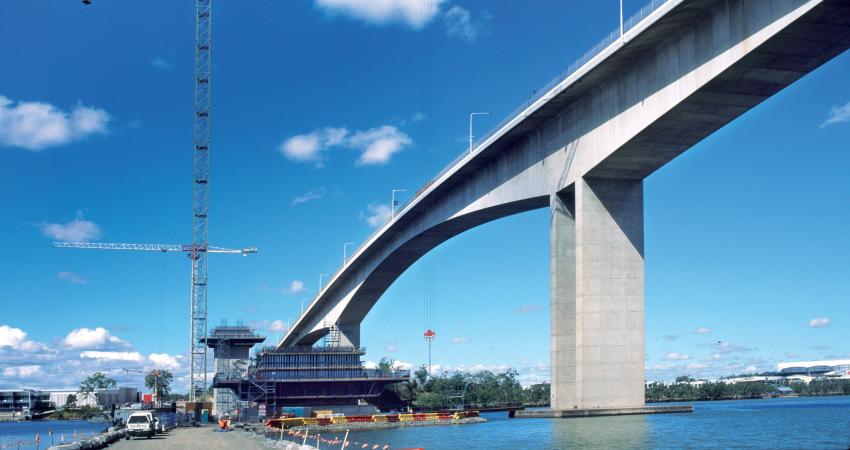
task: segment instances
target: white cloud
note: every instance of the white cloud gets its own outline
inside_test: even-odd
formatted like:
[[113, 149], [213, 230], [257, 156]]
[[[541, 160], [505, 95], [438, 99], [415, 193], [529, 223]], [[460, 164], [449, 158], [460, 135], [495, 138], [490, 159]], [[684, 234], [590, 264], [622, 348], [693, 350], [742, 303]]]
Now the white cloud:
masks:
[[421, 112], [416, 112], [410, 117], [410, 121], [413, 122], [418, 122], [423, 121], [427, 119], [427, 115], [425, 113]]
[[78, 104], [69, 113], [58, 109], [51, 104], [39, 102], [20, 102], [16, 104], [10, 99], [0, 95], [0, 145], [19, 147], [34, 151], [38, 151], [47, 147], [61, 145], [82, 139], [94, 134], [105, 134], [111, 117], [105, 110], [89, 107]]
[[101, 231], [98, 225], [93, 222], [84, 219], [82, 213], [78, 211], [74, 220], [63, 224], [55, 223], [43, 223], [39, 225], [42, 234], [53, 239], [64, 242], [87, 242], [98, 239], [101, 235]]
[[812, 328], [819, 328], [828, 326], [830, 323], [830, 319], [828, 318], [814, 318], [809, 321], [808, 326]]
[[281, 320], [264, 320], [260, 321], [252, 322], [248, 325], [255, 329], [262, 329], [274, 333], [284, 333], [288, 331], [287, 324]]
[[456, 336], [458, 337], [453, 337], [451, 340], [452, 343], [458, 344], [462, 344], [468, 342], [470, 339], [466, 337], [460, 336]]
[[177, 369], [181, 367], [181, 366], [178, 360], [178, 357], [163, 353], [153, 353], [148, 356], [149, 360], [155, 364], [157, 368], [173, 369]]
[[170, 69], [172, 66], [169, 62], [160, 57], [155, 57], [152, 61], [151, 63], [153, 67], [160, 69]]
[[125, 342], [114, 336], [106, 329], [102, 327], [98, 327], [93, 329], [85, 328], [74, 329], [64, 338], [63, 342], [68, 348], [87, 349], [100, 348], [112, 344], [125, 344]]
[[316, 162], [316, 167], [320, 168], [324, 166], [324, 160], [323, 153], [335, 147], [342, 147], [357, 150], [362, 152], [355, 165], [361, 166], [386, 164], [391, 160], [392, 156], [412, 144], [411, 138], [394, 126], [385, 125], [363, 131], [356, 131], [352, 133], [346, 128], [325, 127], [306, 134], [298, 135], [289, 138], [280, 145], [280, 152], [289, 159], [298, 162]]
[[390, 353], [394, 353], [398, 351], [397, 343], [394, 341], [390, 341], [392, 342], [388, 342], [384, 348], [385, 351]]
[[478, 38], [480, 31], [480, 27], [472, 22], [470, 12], [462, 7], [455, 5], [448, 9], [444, 16], [444, 21], [447, 35], [459, 37], [468, 42], [473, 42]]
[[690, 359], [690, 356], [686, 354], [680, 354], [673, 352], [671, 352], [666, 355], [664, 359], [668, 361], [682, 361]]
[[749, 365], [743, 369], [744, 372], [749, 373], [758, 372], [758, 368], [754, 365]]
[[414, 29], [420, 29], [429, 22], [439, 13], [440, 5], [446, 0], [314, 0], [317, 6], [329, 14], [343, 14], [371, 24], [384, 24], [397, 21]]
[[321, 199], [327, 194], [327, 189], [323, 186], [317, 188], [313, 188], [306, 192], [302, 194], [297, 196], [291, 201], [291, 205], [295, 206], [312, 201], [316, 200]]
[[834, 106], [830, 109], [829, 114], [827, 120], [823, 122], [820, 126], [820, 128], [824, 128], [827, 126], [839, 123], [850, 122], [850, 101], [842, 106]]
[[61, 280], [66, 281], [72, 284], [87, 284], [87, 279], [83, 277], [73, 273], [69, 271], [61, 271], [57, 273], [57, 277]]
[[92, 359], [114, 361], [130, 361], [139, 362], [143, 360], [142, 356], [139, 352], [115, 351], [84, 351], [80, 353], [80, 357]]
[[267, 327], [268, 330], [272, 332], [280, 333], [288, 331], [287, 325], [280, 319], [271, 321]]
[[0, 347], [8, 347], [17, 348], [19, 344], [23, 343], [25, 341], [27, 334], [22, 330], [18, 328], [14, 328], [7, 325], [0, 325]]
[[12, 366], [4, 368], [2, 372], [4, 377], [20, 378], [24, 378], [39, 374], [41, 373], [41, 366], [37, 365], [25, 365], [23, 366]]
[[289, 294], [293, 295], [302, 293], [307, 291], [303, 281], [299, 280], [293, 280], [290, 284], [290, 286], [280, 290], [285, 294]]
[[709, 366], [704, 364], [698, 363], [692, 363], [687, 365], [688, 370], [689, 369], [696, 370], [700, 370], [708, 368]]
[[394, 154], [400, 151], [404, 148], [412, 144], [410, 137], [393, 126], [384, 125], [380, 127], [375, 128], [365, 131], [359, 131], [353, 134], [349, 140], [350, 146], [354, 148], [361, 149], [362, 153], [357, 162], [358, 165], [382, 165], [388, 163]]
[[711, 329], [706, 327], [699, 327], [701, 328], [697, 328], [694, 332], [696, 334], [707, 334], [711, 332]]
[[383, 204], [370, 203], [367, 207], [367, 211], [361, 211], [359, 214], [360, 219], [365, 221], [370, 227], [377, 228], [386, 222], [391, 217], [391, 210], [389, 205]]

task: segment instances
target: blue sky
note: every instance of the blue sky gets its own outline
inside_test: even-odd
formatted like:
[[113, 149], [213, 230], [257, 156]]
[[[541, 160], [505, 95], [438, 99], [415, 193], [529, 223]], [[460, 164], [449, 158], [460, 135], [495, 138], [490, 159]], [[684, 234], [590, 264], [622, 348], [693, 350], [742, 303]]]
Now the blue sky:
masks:
[[[386, 213], [392, 188], [413, 192], [464, 149], [469, 111], [490, 111], [492, 116], [477, 117], [476, 135], [486, 131], [618, 25], [617, 1], [540, 2], [529, 8], [506, 2], [432, 0], [372, 2], [353, 0], [305, 0], [281, 2], [215, 2], [213, 16], [213, 133], [210, 244], [228, 247], [257, 246], [261, 252], [249, 257], [210, 256], [209, 324], [244, 319], [274, 339], [299, 314], [301, 299], [314, 296], [320, 274], [333, 272], [341, 263], [344, 242], [362, 242]], [[52, 249], [51, 240], [181, 243], [191, 240], [192, 87], [194, 20], [192, 1], [96, 1], [88, 7], [76, 2], [5, 2], [0, 5], [0, 39], [6, 43], [0, 79], [0, 288], [0, 387], [73, 385], [92, 370], [103, 369], [125, 382], [139, 383], [120, 368], [169, 367], [185, 383], [190, 262], [182, 255]], [[849, 357], [850, 188], [848, 142], [850, 135], [850, 54], [840, 56], [751, 111], [649, 177], [645, 183], [647, 378], [665, 380], [684, 373], [706, 377], [774, 368], [777, 361]], [[407, 271], [389, 290], [363, 323], [362, 336], [371, 361], [385, 356], [414, 365], [425, 363], [423, 300], [433, 280], [436, 303], [434, 361], [441, 369], [517, 367], [525, 383], [549, 379], [548, 213], [540, 210], [490, 223], [445, 243]], [[625, 0], [627, 15], [642, 2]]]

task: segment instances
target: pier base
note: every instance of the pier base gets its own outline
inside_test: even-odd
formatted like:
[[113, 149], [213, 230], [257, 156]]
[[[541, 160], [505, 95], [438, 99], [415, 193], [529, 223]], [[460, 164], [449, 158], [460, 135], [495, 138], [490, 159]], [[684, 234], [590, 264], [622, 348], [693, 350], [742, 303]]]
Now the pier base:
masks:
[[551, 409], [545, 410], [519, 410], [511, 412], [510, 417], [521, 418], [572, 418], [585, 417], [608, 416], [631, 415], [656, 414], [685, 413], [693, 413], [693, 405], [670, 405], [666, 406], [653, 406], [610, 408], [555, 410]]

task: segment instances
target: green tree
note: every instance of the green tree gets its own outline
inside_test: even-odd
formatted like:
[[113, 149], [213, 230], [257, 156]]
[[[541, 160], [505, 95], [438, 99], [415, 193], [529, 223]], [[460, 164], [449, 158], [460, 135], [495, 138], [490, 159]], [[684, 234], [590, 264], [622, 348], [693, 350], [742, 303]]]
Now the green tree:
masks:
[[170, 371], [163, 369], [152, 369], [145, 377], [145, 386], [155, 391], [160, 399], [168, 397], [170, 393], [170, 386], [173, 380], [173, 376]]
[[110, 389], [115, 387], [117, 383], [114, 379], [107, 377], [103, 372], [96, 372], [83, 380], [80, 385], [80, 394], [86, 399], [90, 398], [98, 389]]
[[77, 398], [76, 394], [70, 394], [66, 397], [65, 406], [67, 408], [72, 407], [76, 405]]

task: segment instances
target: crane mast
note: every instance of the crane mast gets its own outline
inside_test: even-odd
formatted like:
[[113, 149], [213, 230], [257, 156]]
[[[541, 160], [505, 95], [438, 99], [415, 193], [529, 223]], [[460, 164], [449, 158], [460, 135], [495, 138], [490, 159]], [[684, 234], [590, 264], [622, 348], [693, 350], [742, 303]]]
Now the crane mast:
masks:
[[205, 394], [207, 382], [206, 347], [200, 340], [207, 334], [207, 274], [209, 178], [210, 126], [210, 56], [211, 34], [211, 0], [196, 0], [195, 77], [194, 110], [194, 147], [193, 192], [193, 234], [191, 258], [192, 262], [192, 276], [190, 300], [190, 400], [194, 401]]

